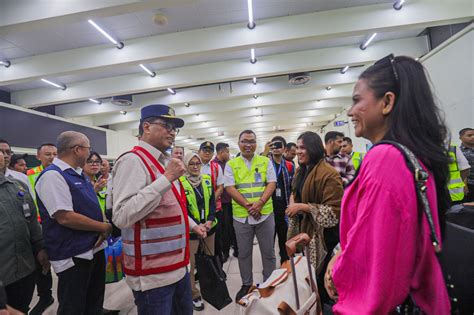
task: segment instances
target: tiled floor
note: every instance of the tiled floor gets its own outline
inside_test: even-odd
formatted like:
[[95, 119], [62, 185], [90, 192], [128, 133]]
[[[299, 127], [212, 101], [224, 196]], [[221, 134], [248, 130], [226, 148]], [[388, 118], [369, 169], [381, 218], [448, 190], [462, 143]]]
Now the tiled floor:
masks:
[[[120, 314], [137, 314], [136, 307], [134, 303], [132, 293], [124, 281], [113, 284], [107, 284], [106, 289], [104, 307], [110, 309], [120, 310]], [[231, 298], [234, 299], [236, 294], [240, 288], [241, 282], [237, 258], [233, 258], [232, 254], [228, 261], [224, 265], [224, 270], [227, 274], [227, 285]], [[217, 310], [206, 302], [204, 311], [194, 313], [205, 315], [220, 314], [230, 315], [235, 314], [240, 314], [240, 306], [235, 303], [231, 303], [225, 308], [220, 311]], [[253, 252], [254, 283], [262, 282], [262, 269], [261, 257], [258, 245], [254, 245]], [[53, 305], [46, 310], [45, 315], [51, 315], [56, 314], [57, 306], [57, 300]], [[53, 272], [53, 296], [56, 298], [57, 279]], [[37, 300], [36, 293], [32, 300], [31, 307], [32, 307], [36, 304]], [[279, 264], [278, 247], [275, 250], [277, 265]]]

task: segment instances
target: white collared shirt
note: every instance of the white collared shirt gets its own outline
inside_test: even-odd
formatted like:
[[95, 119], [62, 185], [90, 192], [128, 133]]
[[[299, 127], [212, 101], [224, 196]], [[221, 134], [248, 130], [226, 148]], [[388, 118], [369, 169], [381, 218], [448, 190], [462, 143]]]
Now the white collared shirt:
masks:
[[[53, 215], [59, 210], [70, 211], [74, 211], [73, 207], [72, 196], [67, 183], [63, 176], [58, 171], [48, 171], [39, 178], [36, 184], [35, 188], [39, 198], [40, 198], [48, 212], [49, 216], [54, 219]], [[72, 258], [54, 261], [50, 261], [53, 268], [56, 273], [59, 273], [68, 269], [74, 266]], [[107, 242], [105, 240], [102, 245], [98, 247], [85, 252], [74, 257], [90, 260], [92, 260], [95, 253], [103, 249], [107, 246]], [[52, 163], [64, 171], [68, 169], [74, 169], [80, 176], [82, 173], [82, 169], [80, 168], [75, 169], [67, 163], [58, 158], [55, 158]]]

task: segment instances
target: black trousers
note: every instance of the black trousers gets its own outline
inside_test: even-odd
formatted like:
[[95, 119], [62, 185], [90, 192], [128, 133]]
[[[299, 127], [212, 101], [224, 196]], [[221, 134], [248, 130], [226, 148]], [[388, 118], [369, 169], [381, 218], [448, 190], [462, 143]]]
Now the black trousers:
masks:
[[223, 230], [222, 245], [222, 251], [225, 255], [229, 255], [231, 245], [235, 249], [233, 250], [238, 250], [235, 232], [233, 225], [232, 208], [232, 203], [222, 203], [222, 216], [223, 220], [222, 221], [223, 225], [222, 226]]
[[93, 259], [89, 260], [73, 257], [74, 266], [58, 274], [58, 293], [57, 291], [59, 305], [57, 315], [80, 315], [85, 314], [89, 315], [102, 314], [105, 286], [105, 260], [104, 251], [102, 250], [95, 254]]
[[279, 203], [273, 202], [274, 210], [275, 228], [274, 239], [278, 234], [278, 239], [280, 259], [281, 263], [289, 259], [288, 254], [287, 256], [286, 248], [285, 244], [287, 240], [288, 225], [285, 219], [285, 212], [286, 208], [283, 204]]
[[32, 272], [31, 274], [17, 281], [6, 286], [5, 289], [7, 297], [7, 304], [23, 313], [28, 313], [29, 309], [29, 305], [32, 299], [35, 287], [35, 272]]
[[52, 294], [52, 286], [53, 280], [52, 282], [51, 268], [46, 275], [43, 274], [41, 264], [37, 263], [35, 274], [36, 278], [36, 281], [37, 293], [40, 298], [40, 299], [44, 298], [48, 299]]

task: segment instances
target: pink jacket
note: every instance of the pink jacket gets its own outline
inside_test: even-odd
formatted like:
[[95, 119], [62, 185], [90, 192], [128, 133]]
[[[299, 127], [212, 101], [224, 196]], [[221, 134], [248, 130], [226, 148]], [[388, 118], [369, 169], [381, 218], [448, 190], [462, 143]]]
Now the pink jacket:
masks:
[[[419, 228], [417, 213], [417, 200], [413, 176], [406, 166], [403, 156], [397, 149], [389, 145], [380, 145], [371, 150], [364, 159], [360, 172], [354, 182], [347, 188], [342, 203], [340, 233], [342, 253], [334, 267], [333, 279], [339, 295], [339, 299], [333, 310], [335, 314], [388, 314], [411, 293], [415, 302], [427, 314], [445, 315], [450, 313], [450, 306], [447, 291], [440, 266], [431, 243], [429, 227], [426, 219], [423, 215], [422, 232]], [[428, 189], [427, 193], [437, 234], [440, 235], [437, 207], [436, 191], [434, 179], [431, 175], [427, 184]]]

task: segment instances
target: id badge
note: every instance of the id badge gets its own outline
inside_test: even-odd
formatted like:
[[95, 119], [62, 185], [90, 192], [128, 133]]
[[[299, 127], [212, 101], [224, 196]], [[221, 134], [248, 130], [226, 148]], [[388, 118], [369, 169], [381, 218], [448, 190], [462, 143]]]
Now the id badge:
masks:
[[277, 198], [281, 198], [281, 189], [280, 188], [276, 188], [275, 193]]
[[262, 178], [261, 173], [255, 173], [255, 182], [257, 182], [257, 183], [262, 181]]
[[29, 218], [31, 215], [31, 213], [30, 208], [28, 203], [23, 203], [23, 213], [25, 218]]

